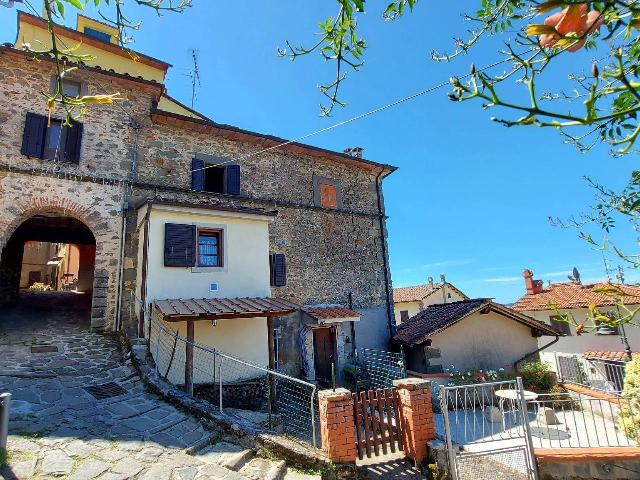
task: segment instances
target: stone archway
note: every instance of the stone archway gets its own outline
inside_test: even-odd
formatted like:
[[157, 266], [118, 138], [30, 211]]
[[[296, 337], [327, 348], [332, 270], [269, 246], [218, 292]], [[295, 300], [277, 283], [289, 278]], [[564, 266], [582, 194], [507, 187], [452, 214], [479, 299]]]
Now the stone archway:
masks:
[[100, 244], [94, 232], [99, 231], [99, 218], [88, 209], [81, 207], [74, 202], [63, 202], [53, 199], [34, 199], [29, 205], [17, 206], [21, 211], [7, 224], [0, 226], [3, 235], [0, 239], [1, 254], [0, 259], [0, 304], [9, 304], [17, 302], [20, 297], [20, 282], [25, 242], [43, 242], [49, 244], [72, 244], [77, 246], [80, 257], [78, 261], [78, 288], [90, 295], [90, 320], [92, 329], [102, 329], [106, 323], [106, 317], [108, 274], [106, 270], [98, 268], [96, 260], [100, 255]]

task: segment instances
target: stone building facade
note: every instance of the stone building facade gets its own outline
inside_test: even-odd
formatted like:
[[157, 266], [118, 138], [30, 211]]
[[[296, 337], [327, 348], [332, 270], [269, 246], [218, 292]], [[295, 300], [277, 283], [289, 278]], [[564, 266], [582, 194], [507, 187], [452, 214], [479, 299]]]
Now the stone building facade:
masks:
[[[280, 139], [215, 123], [179, 104], [181, 113], [161, 109], [167, 97], [163, 84], [87, 65], [77, 69], [69, 78], [89, 93], [118, 92], [123, 101], [94, 107], [84, 119], [78, 163], [39, 159], [24, 154], [25, 131], [28, 113], [48, 115], [42, 91], [49, 88], [55, 65], [48, 59], [33, 60], [29, 54], [7, 45], [0, 47], [0, 123], [0, 239], [2, 258], [0, 265], [0, 297], [4, 302], [16, 300], [15, 274], [21, 246], [14, 237], [20, 226], [34, 217], [45, 217], [53, 232], [62, 229], [56, 218], [76, 222], [70, 232], [88, 229], [95, 242], [95, 273], [92, 306], [92, 328], [123, 331], [132, 336], [138, 335], [135, 294], [138, 265], [140, 228], [135, 206], [151, 198], [188, 204], [278, 211], [269, 229], [270, 251], [286, 256], [287, 285], [272, 288], [272, 296], [294, 300], [302, 305], [339, 304], [360, 311], [363, 319], [353, 326], [358, 346], [384, 348], [389, 340], [393, 317], [381, 181], [395, 168], [344, 154], [284, 141]], [[240, 178], [238, 194], [193, 191], [193, 158], [216, 164], [239, 166]], [[294, 355], [303, 321], [283, 323], [282, 347], [285, 361], [298, 362]], [[333, 186], [333, 203], [328, 207], [319, 202], [319, 184]]]

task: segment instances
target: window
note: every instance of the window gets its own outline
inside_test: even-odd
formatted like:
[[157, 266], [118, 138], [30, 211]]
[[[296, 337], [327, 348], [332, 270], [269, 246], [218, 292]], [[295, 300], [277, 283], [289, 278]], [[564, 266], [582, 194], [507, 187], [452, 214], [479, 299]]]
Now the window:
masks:
[[272, 253], [270, 256], [270, 268], [271, 286], [281, 287], [282, 286], [286, 286], [287, 280], [287, 276], [286, 259], [284, 254]]
[[407, 310], [404, 310], [400, 311], [400, 316], [401, 322], [406, 322], [409, 318], [409, 313]]
[[67, 128], [62, 126], [62, 121], [58, 120], [51, 120], [49, 127], [47, 129], [43, 157], [45, 159], [50, 159], [62, 158], [66, 141]]
[[563, 321], [561, 317], [557, 316], [550, 316], [550, 322], [551, 326], [555, 328], [558, 331], [568, 336], [572, 335], [571, 330], [569, 323]]
[[320, 183], [320, 205], [325, 208], [337, 208], [337, 193], [336, 186], [331, 184]]
[[218, 267], [222, 266], [222, 238], [220, 230], [210, 230], [202, 229], [198, 231], [198, 266], [207, 267]]
[[193, 158], [191, 167], [192, 187], [193, 191], [217, 193], [229, 195], [240, 195], [240, 166], [231, 164], [218, 165], [214, 162], [206, 162], [200, 158]]
[[27, 112], [25, 123], [21, 153], [30, 157], [52, 160], [64, 161], [74, 163], [79, 163], [83, 128], [83, 124], [71, 120], [71, 125], [65, 126], [61, 119], [53, 119], [49, 122], [46, 116]]
[[[611, 326], [599, 320], [595, 320], [596, 332], [597, 335], [620, 335], [620, 330], [618, 325]], [[613, 320], [615, 320], [615, 315], [612, 313], [608, 313], [607, 316]]]
[[314, 205], [324, 208], [336, 209], [342, 207], [342, 202], [340, 182], [332, 179], [313, 175], [313, 197]]
[[81, 96], [81, 83], [79, 82], [64, 80], [63, 83], [63, 92], [65, 96], [75, 98]]
[[111, 35], [107, 33], [88, 27], [84, 27], [84, 33], [89, 36], [96, 39], [104, 42], [109, 43], [111, 42]]

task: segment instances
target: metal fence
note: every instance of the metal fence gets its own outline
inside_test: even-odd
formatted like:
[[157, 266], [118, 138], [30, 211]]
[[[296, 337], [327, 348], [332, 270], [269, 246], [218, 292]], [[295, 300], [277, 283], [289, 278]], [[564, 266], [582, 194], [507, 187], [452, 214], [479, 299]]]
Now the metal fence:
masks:
[[527, 418], [526, 398], [520, 377], [517, 380], [477, 384], [440, 387], [440, 399], [443, 425], [449, 456], [450, 472], [454, 480], [475, 480], [481, 478], [505, 478], [523, 480], [537, 480], [537, 474], [529, 425]]
[[316, 386], [302, 380], [228, 354], [205, 345], [190, 341], [155, 316], [152, 312], [148, 312], [150, 327], [150, 350], [155, 362], [158, 373], [165, 380], [180, 386], [185, 385], [185, 375], [187, 359], [187, 344], [193, 347], [193, 372], [194, 396], [207, 400], [221, 410], [235, 413], [265, 428], [294, 436], [317, 446], [317, 401]]
[[624, 386], [625, 362], [620, 362], [591, 359], [586, 359], [579, 355], [560, 353], [554, 353], [556, 364], [556, 370], [558, 374], [558, 380], [561, 382], [570, 383], [586, 387], [596, 391], [617, 395], [621, 394]]
[[541, 394], [528, 402], [529, 417], [534, 447], [539, 448], [558, 448], [627, 447], [636, 446], [639, 432], [637, 420], [633, 421], [632, 417], [640, 412], [640, 406], [637, 399], [626, 398], [602, 399], [579, 394], [562, 393], [560, 394]]
[[358, 354], [359, 372], [358, 381], [356, 387], [358, 390], [381, 389], [393, 387], [393, 381], [399, 379], [407, 377], [405, 357], [403, 350], [400, 353], [362, 348]]

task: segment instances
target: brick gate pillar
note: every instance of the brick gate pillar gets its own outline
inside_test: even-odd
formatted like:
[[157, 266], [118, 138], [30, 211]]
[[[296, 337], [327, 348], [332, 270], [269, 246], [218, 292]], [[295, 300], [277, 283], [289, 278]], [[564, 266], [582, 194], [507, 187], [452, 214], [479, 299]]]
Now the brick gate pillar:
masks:
[[398, 393], [400, 414], [404, 422], [403, 444], [406, 456], [418, 464], [427, 458], [427, 442], [436, 438], [435, 431], [435, 426], [431, 401], [431, 394], [430, 381], [417, 378], [406, 378], [393, 381]]
[[334, 390], [323, 390], [318, 393], [320, 426], [322, 449], [333, 462], [356, 462], [356, 441], [352, 392], [341, 387]]

